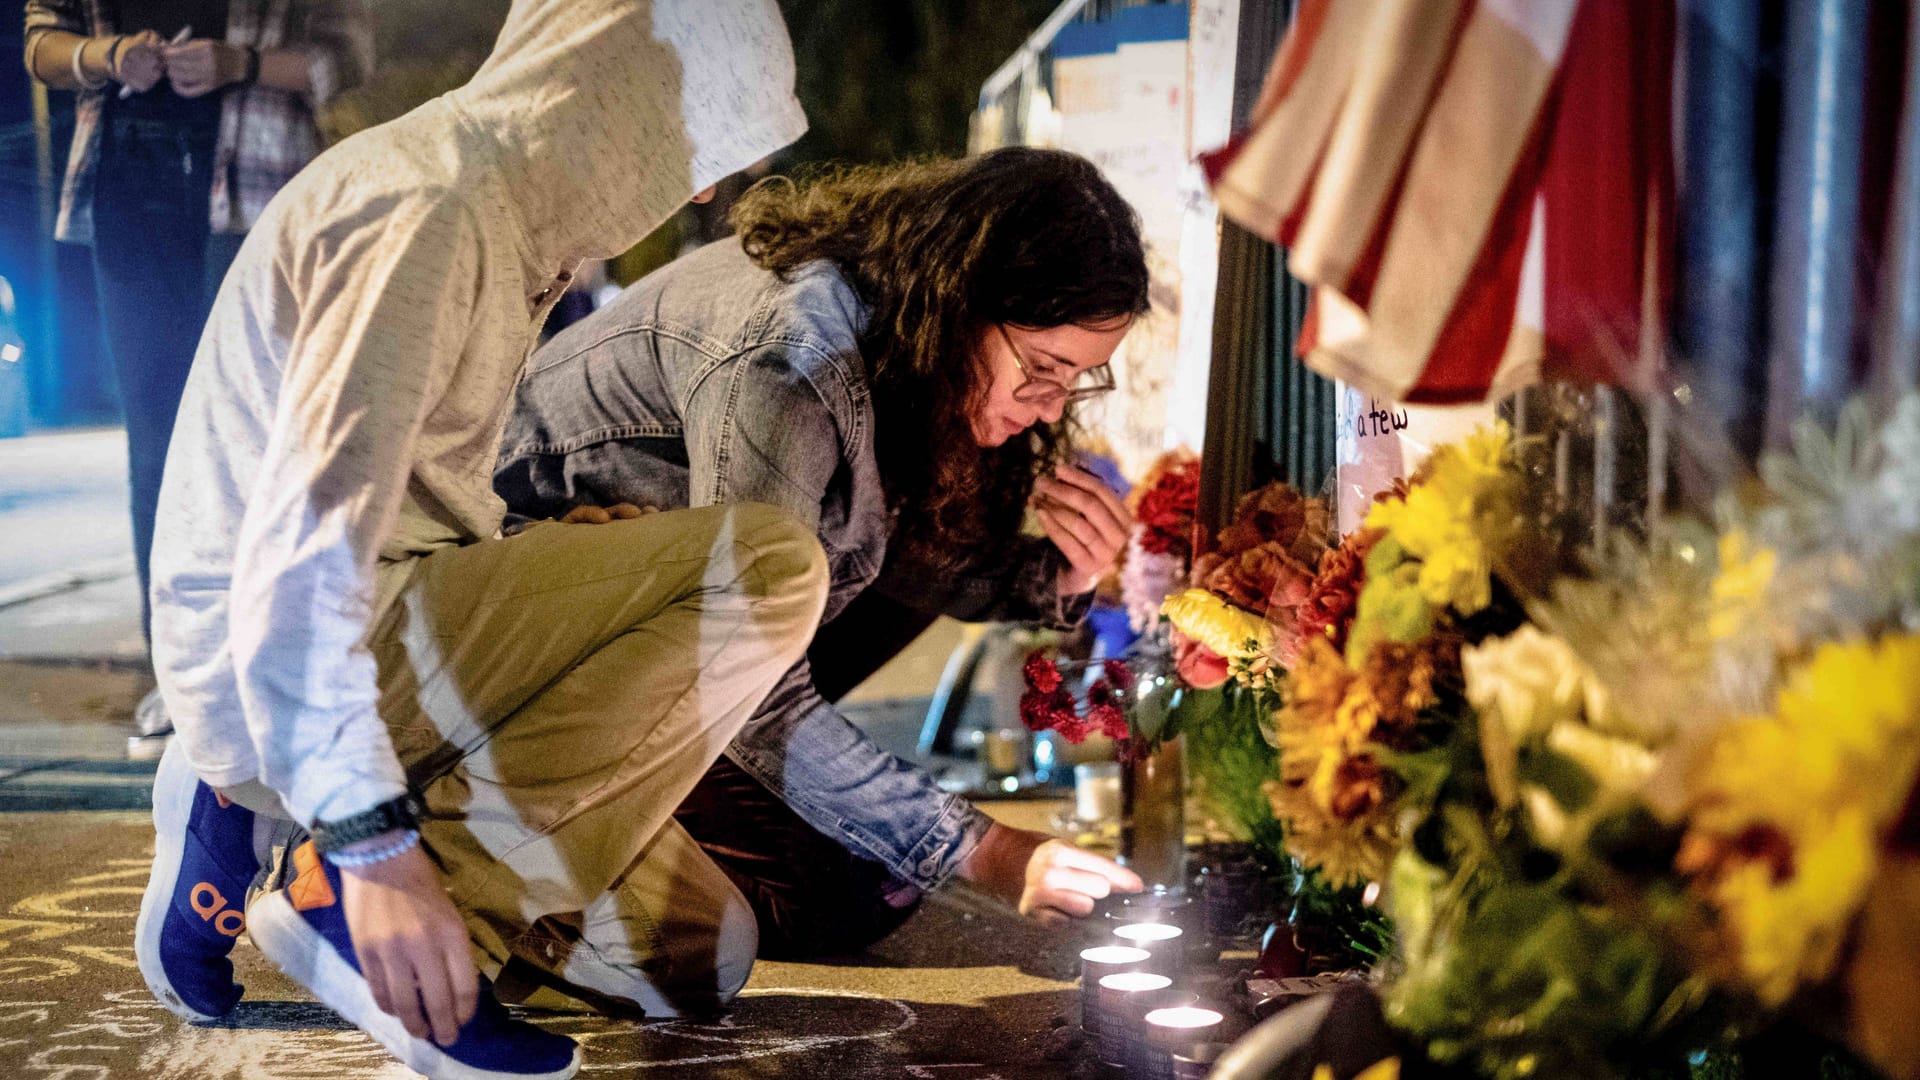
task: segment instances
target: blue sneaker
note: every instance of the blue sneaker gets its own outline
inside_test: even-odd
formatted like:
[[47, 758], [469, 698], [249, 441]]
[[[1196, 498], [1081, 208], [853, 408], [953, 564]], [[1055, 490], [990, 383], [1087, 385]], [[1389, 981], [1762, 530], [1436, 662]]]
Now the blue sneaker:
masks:
[[245, 895], [261, 865], [254, 849], [255, 813], [222, 797], [195, 775], [176, 739], [162, 755], [154, 785], [155, 860], [135, 927], [136, 960], [151, 991], [169, 1010], [190, 1021], [209, 1021], [227, 1014], [241, 997], [242, 987], [233, 982], [230, 952], [245, 927]]
[[449, 1047], [412, 1036], [398, 1018], [379, 1009], [360, 970], [343, 911], [339, 871], [320, 856], [309, 841], [292, 852], [296, 877], [284, 888], [261, 895], [250, 909], [252, 941], [282, 970], [395, 1055], [405, 1065], [434, 1080], [565, 1080], [578, 1072], [581, 1051], [573, 1040], [514, 1018], [496, 998], [487, 979], [481, 978], [478, 1009]]

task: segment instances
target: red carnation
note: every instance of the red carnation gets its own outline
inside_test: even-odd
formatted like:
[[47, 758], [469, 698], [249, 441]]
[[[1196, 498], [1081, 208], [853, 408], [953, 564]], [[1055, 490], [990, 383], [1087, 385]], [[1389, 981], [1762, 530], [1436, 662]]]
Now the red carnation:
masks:
[[1134, 509], [1135, 518], [1140, 528], [1139, 545], [1143, 551], [1156, 554], [1175, 554], [1184, 559], [1190, 555], [1191, 536], [1197, 505], [1201, 464], [1195, 458], [1174, 463], [1169, 463], [1146, 483]]
[[1111, 738], [1117, 740], [1129, 739], [1130, 727], [1125, 714], [1119, 706], [1111, 702], [1106, 702], [1090, 707], [1086, 722], [1092, 727], [1096, 727]]
[[1093, 729], [1088, 720], [1082, 719], [1069, 711], [1054, 725], [1053, 730], [1068, 742], [1074, 744], [1082, 744]]
[[1136, 677], [1127, 664], [1117, 660], [1109, 660], [1104, 663], [1104, 671], [1114, 687], [1123, 693], [1132, 690], [1136, 684]]
[[1023, 724], [1030, 730], [1036, 732], [1048, 730], [1052, 725], [1053, 703], [1051, 694], [1036, 690], [1029, 690], [1021, 696], [1019, 703], [1019, 711]]
[[1036, 651], [1029, 655], [1023, 665], [1023, 675], [1027, 686], [1044, 694], [1050, 694], [1060, 688], [1061, 676], [1057, 667], [1044, 652]]

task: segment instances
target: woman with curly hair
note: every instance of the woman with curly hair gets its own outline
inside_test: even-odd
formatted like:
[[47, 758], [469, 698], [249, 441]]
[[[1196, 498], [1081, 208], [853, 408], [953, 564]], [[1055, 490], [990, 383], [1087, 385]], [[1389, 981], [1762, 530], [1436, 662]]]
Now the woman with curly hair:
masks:
[[[685, 255], [546, 344], [530, 363], [503, 439], [495, 487], [518, 518], [588, 520], [740, 501], [768, 502], [816, 525], [830, 562], [831, 589], [812, 661], [872, 668], [902, 642], [847, 641], [831, 624], [858, 596], [884, 593], [924, 612], [1071, 626], [1084, 617], [1093, 587], [1125, 542], [1132, 518], [1101, 481], [1070, 463], [1072, 406], [1113, 387], [1108, 361], [1147, 299], [1148, 273], [1133, 211], [1087, 160], [1065, 152], [1014, 147], [967, 159], [839, 170], [799, 184], [776, 177], [746, 192], [732, 214], [738, 235]], [[847, 679], [826, 688], [803, 660], [774, 691], [680, 812], [679, 822], [755, 910], [762, 957], [803, 955], [861, 946], [899, 925], [925, 891], [958, 874], [1046, 922], [1090, 913], [1097, 897], [1141, 886], [1124, 867], [1043, 836], [1001, 826], [914, 766], [883, 752], [832, 706]], [[1030, 505], [1046, 537], [1021, 536]]]

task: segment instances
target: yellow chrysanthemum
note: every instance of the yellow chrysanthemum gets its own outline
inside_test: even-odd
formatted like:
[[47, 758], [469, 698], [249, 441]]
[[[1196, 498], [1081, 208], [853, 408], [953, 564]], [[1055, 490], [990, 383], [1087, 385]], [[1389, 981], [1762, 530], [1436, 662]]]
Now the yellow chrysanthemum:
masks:
[[[1728, 853], [1708, 868], [1707, 891], [1731, 932], [1741, 979], [1771, 1004], [1784, 1000], [1800, 982], [1827, 976], [1878, 865], [1875, 837], [1902, 811], [1920, 767], [1920, 638], [1899, 635], [1874, 644], [1831, 644], [1821, 647], [1778, 694], [1775, 715], [1737, 721], [1721, 731], [1693, 767], [1690, 824], [1691, 836]], [[1757, 835], [1779, 837], [1788, 850], [1765, 858], [1742, 849], [1739, 840]]]
[[1784, 1003], [1802, 981], [1818, 981], [1830, 975], [1875, 871], [1878, 856], [1863, 813], [1853, 807], [1825, 817], [1824, 831], [1796, 842], [1793, 872], [1780, 881], [1766, 861], [1739, 862], [1715, 882], [1711, 890], [1715, 904], [1736, 932], [1737, 961], [1743, 978], [1767, 1006]]
[[1202, 644], [1224, 658], [1245, 660], [1267, 654], [1273, 646], [1273, 631], [1262, 618], [1224, 600], [1206, 589], [1188, 589], [1166, 600], [1160, 610], [1180, 633]]
[[[1400, 1080], [1400, 1060], [1396, 1057], [1390, 1057], [1375, 1063], [1354, 1076], [1352, 1080]], [[1311, 1080], [1336, 1080], [1332, 1068], [1325, 1064], [1318, 1064]]]
[[1304, 785], [1269, 780], [1264, 787], [1276, 819], [1286, 825], [1285, 841], [1288, 852], [1305, 865], [1317, 868], [1335, 888], [1384, 878], [1398, 850], [1390, 814], [1378, 809], [1356, 820], [1338, 820], [1322, 810]]
[[1417, 583], [1428, 602], [1437, 607], [1450, 607], [1471, 616], [1489, 603], [1494, 557], [1510, 540], [1514, 527], [1509, 506], [1515, 482], [1504, 466], [1511, 434], [1503, 421], [1481, 429], [1464, 441], [1438, 448], [1423, 470], [1424, 478], [1402, 497], [1377, 502], [1367, 516], [1367, 526], [1382, 529], [1422, 563]]
[[1744, 531], [1734, 529], [1720, 538], [1718, 572], [1711, 586], [1712, 609], [1709, 621], [1709, 632], [1715, 640], [1723, 640], [1737, 635], [1744, 627], [1752, 625], [1762, 613], [1762, 606], [1777, 567], [1777, 553], [1768, 547], [1752, 547]]

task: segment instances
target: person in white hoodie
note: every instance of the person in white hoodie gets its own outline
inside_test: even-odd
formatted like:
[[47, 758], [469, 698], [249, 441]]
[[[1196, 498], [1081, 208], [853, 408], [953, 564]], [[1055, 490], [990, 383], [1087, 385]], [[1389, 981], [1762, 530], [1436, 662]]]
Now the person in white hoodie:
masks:
[[[544, 523], [505, 539], [490, 477], [512, 389], [545, 316], [581, 260], [623, 252], [699, 191], [801, 135], [790, 42], [773, 0], [515, 0], [491, 57], [467, 85], [328, 150], [268, 205], [221, 288], [187, 383], [160, 498], [152, 587], [157, 678], [179, 732], [155, 780], [156, 859], [136, 930], [136, 953], [150, 988], [179, 1015], [217, 1018], [239, 999], [227, 953], [243, 927], [274, 962], [421, 1073], [458, 1076], [569, 1076], [580, 1064], [574, 1043], [507, 1017], [486, 981], [543, 919], [587, 920], [611, 890], [644, 891], [650, 874], [695, 849], [669, 815], [810, 640], [825, 598], [824, 557], [810, 530], [766, 506], [745, 505], [584, 524]], [[601, 991], [653, 1012], [729, 997], [752, 966], [752, 913], [721, 879], [705, 901], [662, 913], [662, 923], [702, 942], [699, 959], [674, 953], [671, 939], [593, 945], [626, 982]], [[292, 880], [240, 909], [280, 818], [311, 831], [291, 857]]]

